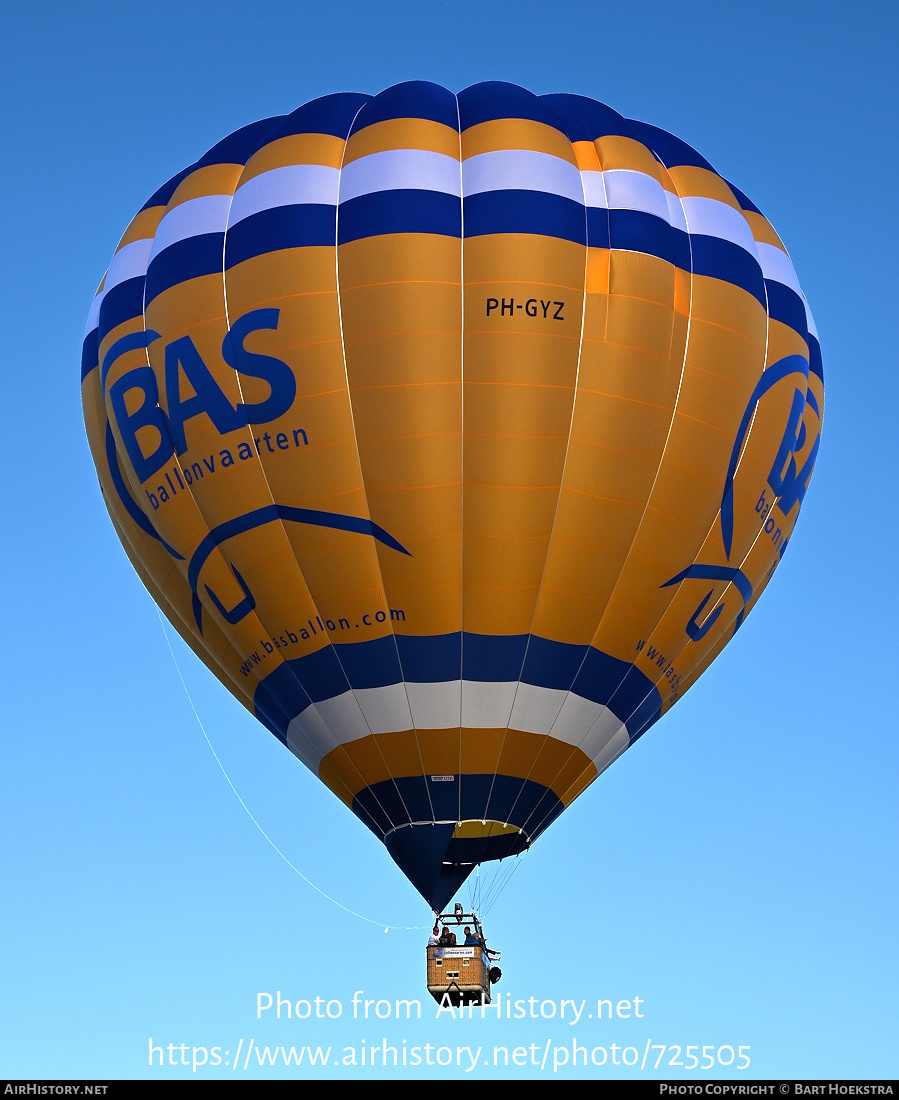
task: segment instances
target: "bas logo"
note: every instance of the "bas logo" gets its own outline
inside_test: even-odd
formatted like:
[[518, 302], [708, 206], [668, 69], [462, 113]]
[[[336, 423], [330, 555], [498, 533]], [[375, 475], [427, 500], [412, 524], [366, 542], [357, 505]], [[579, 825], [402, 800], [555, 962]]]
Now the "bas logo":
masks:
[[[296, 380], [289, 366], [277, 358], [247, 351], [243, 343], [252, 332], [277, 329], [280, 311], [274, 307], [247, 312], [232, 325], [222, 344], [224, 362], [243, 375], [264, 380], [271, 390], [264, 401], [232, 407], [188, 335], [165, 345], [164, 366], [166, 406], [162, 405], [156, 375], [148, 364], [127, 371], [109, 387], [108, 400], [111, 416], [106, 427], [106, 457], [113, 486], [130, 518], [147, 534], [158, 540], [175, 559], [184, 560], [184, 555], [164, 540], [131, 494], [120, 466], [110, 419], [114, 417], [133, 468], [142, 484], [187, 447], [184, 425], [193, 418], [205, 413], [222, 436], [241, 427], [262, 425], [280, 417], [290, 409], [296, 396]], [[411, 556], [400, 542], [369, 518], [272, 503], [231, 518], [210, 530], [192, 553], [186, 570], [197, 628], [203, 633], [203, 605], [200, 598], [201, 573], [212, 552], [234, 537], [274, 522], [293, 522], [367, 535], [400, 553]], [[229, 608], [208, 584], [202, 585], [212, 605], [227, 624], [236, 625], [257, 606], [249, 584], [232, 561], [230, 566], [242, 596]], [[156, 331], [148, 330], [123, 336], [107, 351], [100, 371], [104, 392], [111, 367], [125, 352], [148, 347], [161, 337]], [[137, 435], [143, 429], [152, 428], [159, 440], [151, 454], [144, 451], [154, 441], [152, 434]], [[182, 373], [194, 391], [189, 397], [182, 396]], [[283, 450], [288, 437], [278, 434], [278, 448]], [[212, 472], [212, 465], [204, 458], [202, 463]]]
[[[264, 380], [272, 391], [266, 400], [251, 404], [240, 403], [233, 407], [222, 391], [188, 335], [166, 345], [164, 354], [165, 404], [163, 408], [155, 373], [149, 365], [138, 367], [121, 376], [109, 387], [108, 404], [120, 432], [124, 446], [139, 481], [145, 482], [173, 457], [186, 451], [185, 423], [205, 413], [222, 436], [243, 427], [264, 424], [280, 417], [292, 406], [296, 393], [296, 381], [290, 367], [279, 359], [245, 350], [244, 342], [252, 332], [277, 329], [280, 310], [275, 308], [253, 310], [239, 318], [231, 327], [222, 344], [222, 355], [226, 363], [240, 374]], [[112, 346], [104, 359], [102, 370], [103, 385], [114, 361], [127, 351], [148, 346], [160, 337], [158, 333], [150, 330], [121, 338]], [[138, 434], [142, 428], [152, 428], [160, 439], [154, 451], [146, 455], [147, 434], [139, 441]], [[194, 391], [191, 396], [182, 397], [182, 373]], [[135, 393], [141, 396], [136, 408]]]
[[782, 439], [766, 482], [778, 498], [776, 503], [785, 517], [795, 505], [801, 505], [808, 487], [820, 443], [819, 433], [801, 470], [797, 469], [795, 455], [806, 443], [805, 411], [807, 404], [820, 419], [820, 413], [812, 391], [808, 387], [808, 361], [800, 355], [791, 355], [779, 361], [764, 371], [749, 400], [735, 440], [726, 477], [720, 512], [721, 531], [726, 555], [730, 559], [733, 538], [734, 482], [739, 458], [757, 406], [762, 397], [776, 384], [792, 375], [797, 375], [805, 380], [805, 386], [794, 390], [793, 401]]
[[[820, 421], [820, 411], [812, 391], [808, 386], [808, 360], [798, 354], [783, 358], [764, 371], [748, 402], [736, 436], [726, 476], [720, 511], [721, 534], [726, 557], [730, 558], [733, 546], [734, 506], [734, 481], [739, 459], [759, 401], [776, 384], [794, 375], [806, 381], [803, 389], [795, 388], [790, 411], [777, 452], [766, 480], [774, 495], [773, 501], [767, 501], [764, 489], [755, 510], [765, 522], [764, 528], [782, 557], [788, 541], [768, 513], [775, 503], [785, 517], [804, 500], [820, 443], [820, 431], [801, 469], [797, 467], [796, 455], [805, 446], [807, 435], [804, 417], [807, 405]], [[747, 576], [737, 567], [695, 562], [659, 587], [665, 588], [692, 579], [723, 581], [726, 585], [725, 594], [734, 590], [742, 600], [742, 607], [735, 619], [734, 634], [741, 625], [754, 590]], [[715, 590], [707, 592], [684, 627], [687, 635], [694, 642], [702, 641], [715, 624], [724, 609], [723, 599], [699, 622]]]

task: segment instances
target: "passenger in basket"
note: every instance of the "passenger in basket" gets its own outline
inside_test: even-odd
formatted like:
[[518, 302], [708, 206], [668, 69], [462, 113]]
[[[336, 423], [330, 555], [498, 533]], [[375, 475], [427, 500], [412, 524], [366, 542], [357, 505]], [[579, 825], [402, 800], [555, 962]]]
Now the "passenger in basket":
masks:
[[451, 947], [456, 946], [456, 937], [455, 933], [449, 930], [448, 926], [444, 925], [443, 930], [439, 938], [439, 945], [442, 947]]

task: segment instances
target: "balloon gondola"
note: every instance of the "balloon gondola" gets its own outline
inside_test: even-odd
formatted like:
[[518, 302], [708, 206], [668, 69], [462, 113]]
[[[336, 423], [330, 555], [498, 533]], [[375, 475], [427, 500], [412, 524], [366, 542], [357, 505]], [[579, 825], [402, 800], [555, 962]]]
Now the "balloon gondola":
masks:
[[443, 909], [476, 865], [521, 853], [617, 758], [684, 694], [740, 627], [783, 557], [811, 476], [820, 435], [824, 380], [816, 334], [789, 256], [764, 215], [687, 143], [582, 96], [533, 94], [509, 83], [478, 84], [456, 95], [434, 84], [412, 81], [374, 95], [336, 94], [241, 128], [161, 187], [130, 222], [93, 303], [84, 343], [81, 388], [88, 436], [111, 520], [141, 580], [183, 638], [235, 696], [372, 830], [435, 912]]
[[433, 931], [427, 946], [427, 988], [433, 998], [443, 1006], [487, 1005], [491, 1003], [491, 987], [501, 979], [502, 972], [498, 965], [502, 952], [487, 947], [483, 926], [477, 912], [465, 912], [461, 903], [456, 903], [452, 911], [436, 915]]

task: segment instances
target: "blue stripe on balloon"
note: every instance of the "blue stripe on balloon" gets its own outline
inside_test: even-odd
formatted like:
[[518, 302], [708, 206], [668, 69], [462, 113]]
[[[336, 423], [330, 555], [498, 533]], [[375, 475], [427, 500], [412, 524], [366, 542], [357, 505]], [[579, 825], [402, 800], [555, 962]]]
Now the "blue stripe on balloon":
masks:
[[231, 164], [244, 165], [254, 153], [268, 142], [270, 133], [283, 121], [284, 116], [278, 115], [252, 123], [235, 131], [217, 143], [193, 165], [193, 170], [208, 166], [220, 164]]
[[673, 263], [680, 268], [689, 272], [692, 260], [692, 249], [691, 245], [692, 239], [686, 232], [672, 226], [670, 231]]
[[626, 722], [632, 739], [639, 735], [659, 716], [661, 709], [661, 696], [651, 680], [634, 665], [590, 647], [571, 689], [574, 693], [601, 705], [606, 705], [620, 721]]
[[314, 246], [334, 246], [336, 240], [337, 208], [333, 205], [309, 203], [275, 207], [249, 216], [230, 228], [226, 234], [224, 264], [226, 270], [250, 258], [288, 248]]
[[85, 336], [82, 347], [81, 370], [81, 381], [83, 381], [93, 369], [99, 365], [99, 342], [98, 331], [95, 327]]
[[525, 659], [520, 678], [525, 683], [550, 689], [569, 690], [574, 682], [589, 647], [585, 645], [578, 645], [548, 640], [532, 635], [529, 640]]
[[404, 678], [407, 682], [420, 683], [438, 683], [458, 680], [461, 674], [462, 662], [462, 633], [457, 632], [436, 636], [422, 636], [396, 635], [396, 642]]
[[519, 680], [527, 646], [528, 635], [497, 636], [467, 633], [462, 634], [462, 679], [480, 682], [510, 682]]
[[395, 641], [392, 634], [381, 638], [365, 642], [349, 643], [334, 643], [334, 649], [352, 689], [364, 689], [385, 686], [401, 683], [403, 679]]
[[470, 86], [458, 94], [461, 127], [462, 131], [485, 122], [510, 118], [531, 120], [558, 128], [561, 120], [553, 109], [539, 97], [521, 86], [501, 81], [489, 81]]
[[[733, 242], [705, 235], [689, 236], [654, 215], [638, 211], [587, 208], [588, 241], [584, 239], [584, 208], [570, 200], [540, 192], [500, 191], [465, 198], [465, 236], [502, 232], [518, 232], [560, 237], [596, 247], [608, 247], [654, 255], [689, 271], [691, 250], [694, 273], [719, 279], [744, 288], [767, 307], [763, 276], [755, 258]], [[389, 232], [422, 232], [458, 236], [461, 230], [458, 199], [440, 192], [402, 190], [372, 193], [340, 205], [339, 243]], [[229, 268], [245, 259], [281, 248], [333, 244], [334, 236], [327, 222], [334, 207], [316, 204], [274, 208], [248, 218], [228, 232], [226, 262]], [[147, 276], [147, 303], [164, 290], [190, 278], [222, 270], [222, 234], [206, 234], [173, 244], [154, 259]], [[113, 288], [104, 298], [100, 308], [100, 339], [119, 324], [142, 314], [144, 307], [144, 277], [136, 277]], [[772, 315], [805, 336], [805, 313], [800, 299], [789, 289], [775, 283]], [[409, 203], [400, 196], [415, 196]]]
[[288, 115], [283, 116], [280, 122], [266, 138], [269, 143], [283, 137], [306, 133], [327, 134], [343, 139], [347, 137], [351, 126], [359, 111], [372, 97], [363, 93], [342, 92], [321, 97], [301, 106]]
[[[256, 691], [261, 706], [268, 697], [277, 696], [277, 687], [286, 667], [314, 703], [334, 697], [351, 688], [378, 688], [402, 682], [435, 683], [458, 681], [460, 674], [464, 680], [486, 683], [520, 682], [554, 690], [568, 691], [607, 707], [637, 736], [660, 715], [662, 697], [649, 678], [633, 665], [588, 646], [579, 646], [527, 635], [500, 636], [460, 633], [430, 637], [388, 635], [380, 639], [353, 643], [335, 643], [312, 654], [285, 662], [261, 681]], [[323, 630], [316, 619], [308, 627], [309, 631]], [[287, 718], [294, 718], [309, 703], [305, 703]]]
[[[777, 319], [789, 325], [805, 337], [805, 308], [796, 294], [782, 284], [765, 281], [758, 261], [742, 247], [722, 238], [699, 234], [688, 235], [660, 218], [645, 212], [617, 209], [608, 211], [592, 207], [588, 211], [589, 244], [656, 256], [695, 274], [719, 279], [748, 291]], [[603, 226], [607, 224], [608, 244], [602, 244]]]
[[286, 728], [284, 721], [283, 716], [277, 707], [273, 712], [268, 709], [263, 709], [262, 704], [256, 705], [254, 715], [259, 722], [274, 736], [284, 745], [287, 745], [286, 737], [281, 731], [282, 726]]
[[190, 237], [172, 244], [159, 253], [149, 265], [146, 277], [145, 307], [156, 297], [167, 289], [191, 279], [212, 274], [222, 274], [223, 266], [224, 233], [207, 233]]
[[629, 120], [633, 136], [647, 146], [666, 167], [689, 166], [700, 167], [717, 174], [711, 164], [687, 143], [668, 132], [660, 128], [634, 120]]
[[560, 118], [565, 127], [565, 131], [570, 141], [593, 141], [604, 136], [617, 136], [634, 137], [630, 122], [608, 106], [586, 97], [570, 94], [551, 94], [538, 97]]
[[519, 233], [561, 238], [582, 245], [586, 245], [586, 218], [584, 206], [566, 197], [538, 191], [510, 189], [483, 192], [464, 197], [464, 230], [466, 238], [495, 233]]
[[144, 210], [167, 206], [172, 196], [182, 181], [194, 171], [196, 165], [189, 165], [174, 176], [154, 192], [141, 209]]
[[[549, 801], [558, 806], [558, 813], [562, 808], [560, 800], [544, 785], [531, 780], [498, 774], [494, 777], [483, 777], [492, 781], [489, 798], [485, 806], [478, 788], [483, 781], [474, 784], [474, 790], [469, 791], [468, 776], [463, 780], [462, 787], [463, 816], [477, 817], [477, 806], [481, 807], [480, 813], [483, 817], [520, 827], [529, 819], [539, 805]], [[469, 807], [476, 812], [467, 813]]]
[[764, 280], [767, 293], [767, 305], [769, 316], [773, 319], [781, 322], [794, 330], [805, 339], [807, 335], [807, 321], [804, 303], [797, 293], [791, 288], [779, 282], [771, 280]]
[[333, 646], [326, 645], [321, 649], [307, 656], [284, 662], [314, 704], [336, 697], [350, 690], [350, 685]]
[[586, 207], [587, 233], [587, 244], [591, 247], [610, 248], [610, 240], [609, 211], [604, 208]]
[[743, 210], [755, 213], [761, 215], [761, 211], [745, 194], [729, 181], [725, 180]]
[[370, 99], [360, 110], [351, 130], [355, 133], [368, 126], [383, 121], [406, 118], [425, 119], [440, 123], [458, 132], [458, 114], [455, 95], [446, 88], [428, 81], [408, 81], [390, 87]]
[[642, 211], [614, 209], [608, 211], [610, 248], [644, 253], [658, 257], [686, 270], [690, 270], [690, 240], [685, 233], [673, 227], [662, 218]]
[[288, 661], [279, 665], [260, 682], [255, 689], [253, 701], [254, 713], [278, 739], [286, 744], [286, 733], [291, 720], [310, 706], [312, 701]]
[[[433, 820], [457, 820], [458, 802], [458, 784], [454, 782], [430, 783], [427, 777], [420, 775], [408, 777], [400, 777], [374, 784], [360, 792], [353, 799], [353, 810], [358, 813], [357, 806], [362, 807], [374, 818], [379, 818], [385, 833], [388, 829], [414, 822], [429, 822]], [[429, 788], [434, 788], [433, 797], [429, 799]]]
[[100, 304], [98, 323], [98, 338], [101, 342], [106, 335], [119, 325], [143, 314], [145, 276], [136, 276], [113, 287], [106, 293]]
[[[254, 715], [282, 744], [287, 745], [286, 731], [290, 721], [283, 702], [283, 696], [261, 692], [257, 690], [254, 697]], [[307, 697], [302, 705], [304, 711], [309, 704]]]
[[431, 782], [428, 776], [396, 777], [373, 784], [358, 793], [353, 800], [353, 810], [367, 823], [374, 821], [381, 837], [392, 829], [406, 825], [436, 821], [455, 822], [461, 820], [493, 820], [521, 828], [529, 818], [539, 816], [551, 820], [562, 811], [562, 803], [549, 788], [532, 780], [498, 774], [456, 774], [452, 781]]
[[460, 237], [462, 226], [461, 204], [457, 197], [443, 192], [414, 189], [394, 189], [365, 194], [340, 204], [338, 212], [338, 245], [373, 236], [397, 233], [418, 233]]
[[527, 835], [531, 842], [542, 833], [561, 813], [565, 807], [559, 797], [549, 788], [545, 788], [545, 793], [533, 806], [529, 814], [520, 827]]
[[748, 252], [737, 244], [717, 237], [693, 233], [690, 237], [693, 274], [713, 277], [740, 287], [755, 297], [767, 311], [767, 299], [762, 271], [758, 261]]

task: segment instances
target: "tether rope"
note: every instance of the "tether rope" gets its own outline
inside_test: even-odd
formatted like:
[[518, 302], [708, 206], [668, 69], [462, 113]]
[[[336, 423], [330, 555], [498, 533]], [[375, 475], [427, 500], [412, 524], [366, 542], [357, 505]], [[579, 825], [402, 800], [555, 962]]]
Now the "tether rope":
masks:
[[302, 873], [272, 839], [258, 821], [236, 788], [223, 764], [210, 739], [185, 680], [167, 630], [165, 618], [157, 606], [156, 610], [167, 645], [183, 688], [204, 738], [221, 772], [238, 801], [255, 826], [268, 843], [286, 864], [311, 888], [328, 901], [348, 914], [374, 926], [383, 927], [385, 933], [391, 930], [418, 931], [426, 930], [425, 926], [406, 926], [386, 924], [357, 912], [342, 903], [323, 890]]

